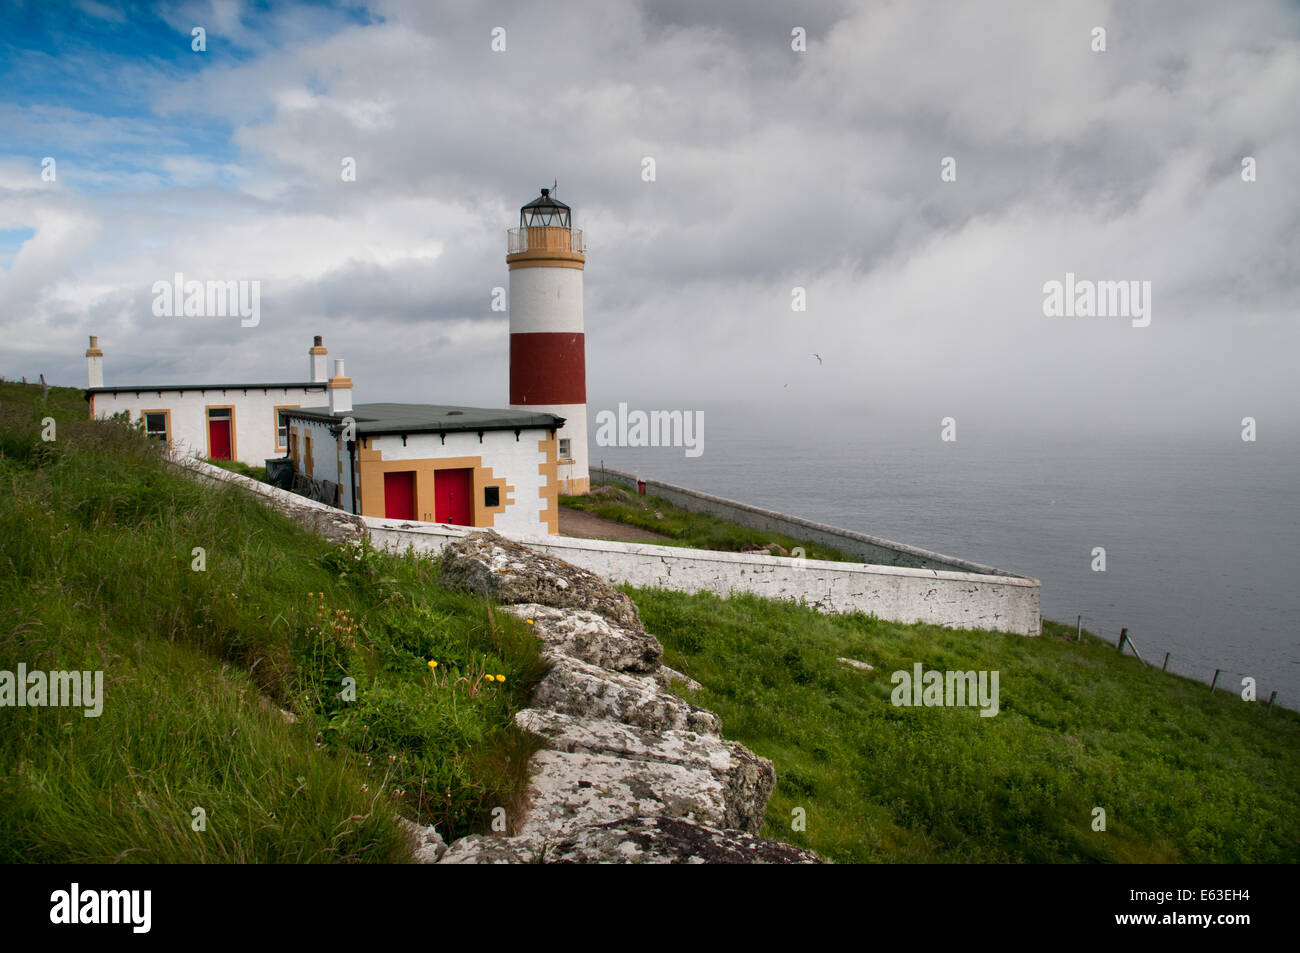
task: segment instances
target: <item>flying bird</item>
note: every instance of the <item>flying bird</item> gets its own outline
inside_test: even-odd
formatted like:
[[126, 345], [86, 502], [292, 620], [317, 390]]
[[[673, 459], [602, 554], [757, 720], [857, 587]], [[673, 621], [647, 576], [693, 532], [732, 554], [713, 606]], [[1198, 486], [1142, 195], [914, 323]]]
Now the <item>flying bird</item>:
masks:
[[814, 353], [814, 355], [812, 355], [818, 359], [819, 365], [823, 363], [822, 359], [819, 354]]

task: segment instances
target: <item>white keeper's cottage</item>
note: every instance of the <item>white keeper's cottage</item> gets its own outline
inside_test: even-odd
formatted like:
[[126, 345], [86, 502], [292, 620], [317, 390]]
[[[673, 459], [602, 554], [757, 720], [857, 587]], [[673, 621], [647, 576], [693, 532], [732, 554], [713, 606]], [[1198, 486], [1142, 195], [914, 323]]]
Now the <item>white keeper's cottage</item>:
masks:
[[96, 336], [91, 336], [86, 354], [88, 373], [87, 397], [91, 418], [105, 418], [125, 412], [133, 422], [142, 422], [146, 433], [184, 454], [218, 460], [234, 460], [257, 467], [288, 452], [287, 434], [278, 411], [325, 402], [329, 382], [326, 375], [327, 351], [318, 335], [309, 351], [309, 375], [305, 379], [263, 383], [224, 383], [104, 385], [104, 355]]

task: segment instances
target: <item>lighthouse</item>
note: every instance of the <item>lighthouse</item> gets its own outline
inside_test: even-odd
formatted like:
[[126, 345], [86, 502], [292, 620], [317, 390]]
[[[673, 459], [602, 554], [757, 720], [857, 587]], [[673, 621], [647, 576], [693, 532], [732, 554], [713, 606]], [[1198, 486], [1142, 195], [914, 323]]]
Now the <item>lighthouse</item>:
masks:
[[561, 494], [585, 494], [589, 488], [583, 299], [584, 256], [582, 231], [571, 227], [571, 209], [552, 195], [550, 189], [542, 188], [539, 197], [521, 207], [519, 227], [508, 230], [510, 361], [509, 402], [512, 409], [549, 412], [566, 419], [557, 434], [557, 476]]

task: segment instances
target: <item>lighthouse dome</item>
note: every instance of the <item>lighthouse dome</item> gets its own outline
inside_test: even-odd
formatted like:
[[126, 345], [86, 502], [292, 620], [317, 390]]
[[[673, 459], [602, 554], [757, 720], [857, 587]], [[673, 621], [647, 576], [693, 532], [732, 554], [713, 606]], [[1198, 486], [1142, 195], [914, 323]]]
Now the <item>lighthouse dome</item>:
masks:
[[539, 197], [521, 207], [520, 218], [520, 227], [571, 227], [571, 208], [551, 195], [551, 189], [541, 188]]

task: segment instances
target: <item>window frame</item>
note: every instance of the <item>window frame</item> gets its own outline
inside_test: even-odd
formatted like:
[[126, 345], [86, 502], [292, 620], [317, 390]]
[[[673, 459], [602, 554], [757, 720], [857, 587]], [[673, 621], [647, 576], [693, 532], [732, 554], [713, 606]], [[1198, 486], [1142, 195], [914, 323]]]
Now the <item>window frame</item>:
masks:
[[172, 435], [171, 412], [169, 408], [161, 408], [157, 409], [145, 409], [140, 411], [140, 417], [143, 430], [146, 436], [150, 436], [148, 429], [147, 416], [151, 414], [160, 414], [164, 415], [165, 421], [165, 429], [164, 444], [169, 450], [172, 445]]
[[299, 409], [301, 405], [296, 404], [292, 405], [274, 405], [273, 410], [274, 442], [276, 452], [288, 453], [290, 434], [290, 424], [286, 418], [284, 425], [284, 443], [280, 439], [280, 411], [291, 409]]

